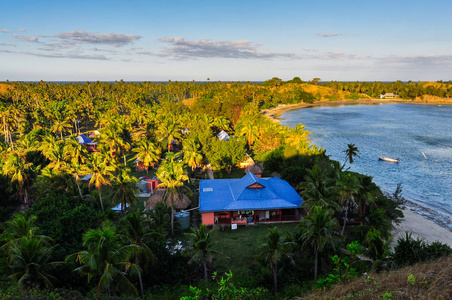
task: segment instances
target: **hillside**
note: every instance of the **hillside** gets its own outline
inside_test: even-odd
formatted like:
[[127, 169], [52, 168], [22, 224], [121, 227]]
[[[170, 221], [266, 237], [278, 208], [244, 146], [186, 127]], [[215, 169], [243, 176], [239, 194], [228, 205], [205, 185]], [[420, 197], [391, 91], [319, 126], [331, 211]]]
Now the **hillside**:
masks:
[[13, 87], [10, 84], [0, 83], [0, 94], [4, 94], [2, 93], [6, 92], [7, 89], [11, 89]]
[[338, 285], [328, 291], [318, 291], [304, 296], [300, 299], [450, 299], [452, 292], [452, 272], [450, 272], [452, 265], [452, 256], [448, 256], [430, 262], [417, 264], [395, 271], [387, 272], [360, 277], [352, 282], [344, 285]]

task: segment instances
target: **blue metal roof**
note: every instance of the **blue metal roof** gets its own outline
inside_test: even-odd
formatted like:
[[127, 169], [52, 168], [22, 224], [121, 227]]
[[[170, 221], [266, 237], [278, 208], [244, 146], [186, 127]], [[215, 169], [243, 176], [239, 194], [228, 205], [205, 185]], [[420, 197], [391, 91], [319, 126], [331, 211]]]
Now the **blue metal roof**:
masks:
[[80, 134], [77, 138], [77, 139], [79, 143], [80, 144], [84, 144], [82, 145], [88, 144], [92, 144], [93, 142], [92, 140], [87, 137], [83, 134]]
[[267, 178], [260, 178], [251, 173], [249, 173], [240, 179], [224, 179], [200, 180], [200, 212], [218, 211], [255, 210], [295, 208], [300, 207], [302, 200], [299, 194], [285, 181], [277, 177]]

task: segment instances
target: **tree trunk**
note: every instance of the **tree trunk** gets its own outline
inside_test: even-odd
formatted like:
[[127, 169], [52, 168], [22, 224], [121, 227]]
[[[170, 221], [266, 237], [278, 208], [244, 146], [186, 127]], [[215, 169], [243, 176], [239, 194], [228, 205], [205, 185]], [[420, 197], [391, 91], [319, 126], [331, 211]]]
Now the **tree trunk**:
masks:
[[104, 208], [101, 195], [101, 192], [99, 191], [100, 202], [103, 213], [104, 212]]
[[124, 161], [124, 166], [127, 167], [126, 160], [126, 155], [125, 154], [123, 155]]
[[317, 282], [318, 268], [318, 249], [316, 246], [315, 253], [315, 262], [314, 277], [314, 282]]
[[277, 279], [277, 264], [274, 264], [273, 270], [272, 270], [273, 272], [274, 286], [275, 294], [277, 291], [278, 284]]
[[343, 227], [341, 232], [341, 236], [345, 235], [344, 234], [346, 224], [348, 215], [348, 203], [346, 203], [345, 210], [344, 221]]
[[204, 272], [204, 278], [206, 282], [208, 280], [207, 265], [205, 259], [203, 262]]
[[175, 207], [171, 206], [171, 233], [173, 239], [174, 237], [174, 208]]
[[77, 181], [78, 180], [75, 180], [76, 184], [77, 185], [80, 197], [83, 199], [82, 191], [81, 190], [80, 186]]
[[138, 275], [139, 280], [141, 295], [142, 299], [144, 299], [144, 291], [143, 284], [142, 280], [141, 273], [139, 270]]

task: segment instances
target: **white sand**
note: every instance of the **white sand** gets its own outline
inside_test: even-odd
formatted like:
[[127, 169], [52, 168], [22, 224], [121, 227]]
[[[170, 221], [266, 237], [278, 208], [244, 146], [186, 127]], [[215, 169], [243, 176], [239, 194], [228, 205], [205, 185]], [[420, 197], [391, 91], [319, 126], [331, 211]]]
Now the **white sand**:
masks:
[[437, 241], [439, 241], [452, 247], [452, 232], [448, 229], [442, 227], [438, 225], [432, 221], [408, 209], [403, 209], [404, 218], [400, 225], [396, 225], [393, 233], [395, 234], [394, 243], [396, 243], [398, 236], [405, 236], [405, 232], [409, 232], [412, 233], [412, 237], [416, 239], [418, 237], [424, 239], [426, 242], [431, 243]]

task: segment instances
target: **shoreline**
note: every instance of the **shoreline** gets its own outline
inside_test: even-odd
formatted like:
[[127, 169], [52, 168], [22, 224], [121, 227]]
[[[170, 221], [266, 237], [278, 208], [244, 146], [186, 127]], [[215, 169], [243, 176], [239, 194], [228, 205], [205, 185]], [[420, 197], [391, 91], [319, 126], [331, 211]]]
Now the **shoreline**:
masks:
[[282, 114], [288, 111], [304, 108], [327, 106], [355, 105], [371, 105], [394, 104], [404, 104], [427, 105], [452, 105], [452, 101], [426, 101], [414, 100], [392, 99], [361, 99], [355, 100], [346, 99], [342, 100], [336, 100], [334, 101], [324, 100], [311, 103], [282, 104], [275, 107], [267, 109], [262, 109], [261, 112], [262, 114], [274, 122], [279, 122], [279, 119]]
[[[428, 216], [429, 209], [407, 200], [407, 204], [403, 210], [404, 217], [399, 225], [395, 224], [393, 232], [394, 239], [392, 245], [396, 245], [398, 237], [405, 237], [405, 232], [411, 233], [414, 239], [420, 238], [429, 243], [438, 241], [452, 247], [452, 230], [445, 224], [439, 225], [433, 218]], [[311, 103], [303, 103], [279, 105], [279, 106], [261, 111], [265, 116], [274, 122], [279, 122], [282, 114], [288, 111], [303, 108], [326, 106], [355, 105], [369, 105], [392, 104], [397, 104], [402, 103], [406, 104], [427, 105], [452, 105], [452, 102], [430, 102], [409, 100], [391, 99], [365, 99], [361, 100], [322, 101]], [[423, 211], [428, 214], [422, 214]]]

